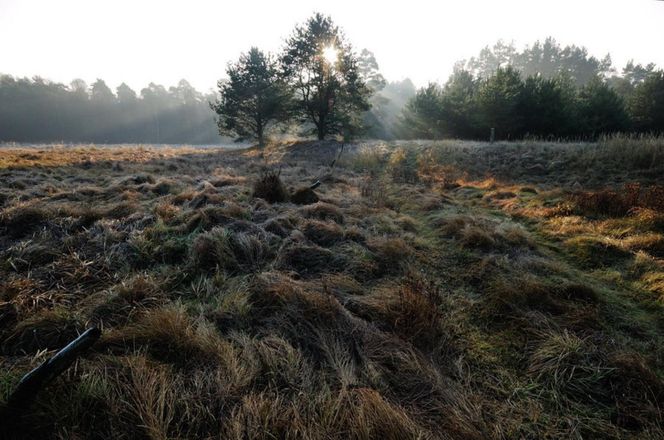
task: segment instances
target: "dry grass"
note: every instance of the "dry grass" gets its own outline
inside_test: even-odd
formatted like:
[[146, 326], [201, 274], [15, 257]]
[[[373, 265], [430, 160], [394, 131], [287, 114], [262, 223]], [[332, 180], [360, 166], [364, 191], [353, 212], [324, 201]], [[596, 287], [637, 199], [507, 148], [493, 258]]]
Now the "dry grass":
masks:
[[288, 193], [280, 179], [280, 170], [277, 171], [265, 169], [262, 173], [258, 180], [255, 183], [253, 189], [253, 197], [261, 198], [270, 203], [278, 203], [288, 200]]
[[664, 212], [664, 187], [656, 185], [644, 187], [637, 183], [624, 185], [620, 190], [607, 190], [592, 192], [581, 192], [572, 197], [572, 201], [576, 206], [577, 210], [584, 215], [599, 215], [621, 217], [625, 216], [635, 209], [639, 208], [646, 209], [650, 209], [657, 212]]
[[597, 144], [430, 142], [369, 143], [348, 146], [337, 167], [314, 192], [307, 187], [326, 170], [339, 145], [313, 142], [269, 145], [264, 152], [182, 148], [65, 146], [4, 149], [0, 163], [0, 320], [0, 410], [20, 377], [93, 323], [104, 328], [101, 342], [40, 394], [31, 411], [12, 425], [0, 424], [0, 438], [297, 438], [356, 439], [663, 438], [662, 430], [664, 262], [662, 258], [661, 139], [615, 138]]

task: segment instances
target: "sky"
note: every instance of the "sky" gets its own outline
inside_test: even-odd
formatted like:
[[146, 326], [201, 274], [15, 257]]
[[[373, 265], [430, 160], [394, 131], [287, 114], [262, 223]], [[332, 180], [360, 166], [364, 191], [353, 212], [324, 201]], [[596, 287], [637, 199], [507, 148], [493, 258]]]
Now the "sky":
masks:
[[515, 0], [459, 1], [409, 0], [405, 1], [315, 0], [232, 1], [218, 0], [0, 0], [0, 73], [31, 77], [36, 75], [67, 84], [74, 78], [81, 78], [90, 83], [101, 77], [113, 88], [124, 81], [137, 90], [152, 82], [170, 86], [183, 77], [203, 92], [214, 88], [217, 80], [224, 77], [226, 65], [252, 46], [277, 53], [295, 25], [304, 21], [315, 11], [331, 15], [358, 52], [363, 48], [373, 51], [384, 75], [389, 81], [410, 77], [418, 86], [447, 79], [456, 60], [469, 58], [498, 40], [513, 41], [518, 48], [551, 35], [560, 43], [586, 46], [591, 54], [601, 57], [610, 51], [615, 65], [622, 67], [630, 58], [642, 63], [653, 62], [664, 68], [664, 0]]

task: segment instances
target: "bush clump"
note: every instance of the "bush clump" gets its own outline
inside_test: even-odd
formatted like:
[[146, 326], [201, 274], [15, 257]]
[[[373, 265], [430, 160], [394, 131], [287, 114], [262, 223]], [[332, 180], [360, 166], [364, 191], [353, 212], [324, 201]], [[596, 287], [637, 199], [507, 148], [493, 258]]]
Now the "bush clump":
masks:
[[418, 171], [417, 156], [416, 152], [411, 149], [397, 148], [390, 156], [388, 164], [388, 168], [395, 182], [404, 183], [417, 183], [419, 180]]

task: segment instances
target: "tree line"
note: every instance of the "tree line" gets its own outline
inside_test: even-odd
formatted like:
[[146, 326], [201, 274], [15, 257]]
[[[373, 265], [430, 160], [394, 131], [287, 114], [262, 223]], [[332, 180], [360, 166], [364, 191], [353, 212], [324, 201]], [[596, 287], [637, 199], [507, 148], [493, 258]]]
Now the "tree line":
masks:
[[519, 139], [527, 137], [575, 139], [595, 139], [600, 135], [621, 132], [664, 133], [664, 71], [656, 69], [654, 64], [643, 65], [628, 62], [619, 75], [613, 66], [609, 54], [600, 60], [589, 55], [586, 49], [575, 46], [562, 47], [549, 37], [544, 43], [537, 42], [520, 52], [515, 50], [514, 46], [499, 42], [491, 48], [484, 48], [477, 57], [457, 63], [454, 72], [444, 85], [433, 83], [420, 89], [407, 104], [399, 123], [401, 137], [437, 139], [442, 138], [486, 139], [494, 127], [497, 139]]
[[315, 135], [319, 140], [329, 136], [355, 137], [361, 135], [379, 138], [395, 138], [398, 134], [394, 129], [402, 108], [415, 93], [415, 87], [409, 79], [388, 83], [381, 74], [374, 55], [366, 49], [357, 54], [330, 17], [317, 13], [304, 23], [297, 26], [286, 40], [283, 51], [275, 55], [252, 48], [227, 67], [225, 79], [218, 81], [218, 94], [202, 95], [184, 80], [168, 89], [152, 83], [138, 94], [122, 83], [114, 94], [102, 79], [89, 86], [82, 80], [74, 80], [68, 86], [39, 78], [29, 79], [0, 75], [0, 141], [35, 142], [53, 141], [115, 143], [124, 142], [169, 143], [217, 143], [220, 135], [233, 137], [237, 140], [256, 140], [263, 145], [269, 135], [290, 134], [301, 136]]
[[197, 91], [185, 79], [168, 89], [161, 85], [151, 83], [138, 94], [123, 82], [114, 93], [101, 78], [89, 86], [83, 80], [77, 79], [67, 85], [49, 81], [38, 77], [31, 79], [0, 75], [0, 141], [29, 142], [51, 142], [55, 141], [109, 143], [194, 143], [198, 144], [219, 143], [220, 137], [215, 128], [214, 117], [208, 103], [216, 98], [212, 95], [205, 95]]
[[0, 141], [34, 142], [165, 143], [219, 143], [221, 135], [264, 144], [269, 136], [286, 133], [323, 139], [329, 136], [381, 138], [443, 138], [486, 139], [493, 127], [497, 139], [520, 139], [526, 137], [569, 139], [591, 139], [614, 132], [664, 132], [664, 73], [653, 64], [643, 65], [630, 62], [619, 73], [608, 55], [597, 59], [581, 46], [561, 46], [552, 37], [517, 50], [512, 43], [499, 42], [485, 48], [475, 57], [458, 62], [446, 84], [432, 83], [417, 90], [410, 80], [386, 82], [373, 53], [366, 49], [357, 53], [328, 15], [315, 14], [292, 31], [280, 53], [270, 54], [253, 47], [227, 66], [226, 78], [218, 82], [218, 93], [201, 94], [184, 79], [170, 89], [153, 83], [137, 93], [123, 83], [113, 93], [102, 79], [89, 86], [82, 80], [74, 80], [68, 86], [38, 78], [29, 79], [0, 75]]

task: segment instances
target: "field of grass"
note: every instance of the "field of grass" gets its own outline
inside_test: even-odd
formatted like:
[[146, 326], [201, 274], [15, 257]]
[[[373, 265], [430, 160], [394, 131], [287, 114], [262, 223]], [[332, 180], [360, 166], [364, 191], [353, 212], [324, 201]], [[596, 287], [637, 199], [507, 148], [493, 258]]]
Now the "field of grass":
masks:
[[[100, 342], [38, 395], [29, 412], [0, 424], [0, 438], [293, 439], [367, 439], [664, 438], [664, 139], [616, 137], [595, 144], [431, 142], [371, 142], [348, 146], [334, 169], [328, 168], [341, 146], [331, 141], [272, 145], [263, 153], [253, 149], [231, 151], [189, 148], [32, 146], [0, 149], [0, 412], [19, 379], [92, 324], [104, 330]], [[304, 189], [319, 178], [322, 184], [313, 192]]]

